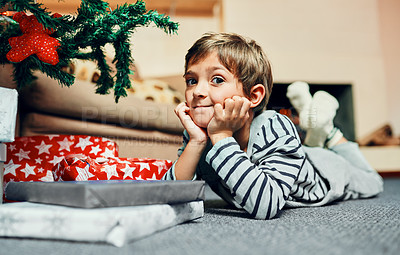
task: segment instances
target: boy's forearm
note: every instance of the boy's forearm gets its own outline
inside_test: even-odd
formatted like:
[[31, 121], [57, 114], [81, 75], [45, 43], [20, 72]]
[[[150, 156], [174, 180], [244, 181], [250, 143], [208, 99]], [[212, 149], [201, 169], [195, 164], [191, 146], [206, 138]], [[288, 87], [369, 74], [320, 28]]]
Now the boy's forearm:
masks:
[[175, 176], [177, 180], [192, 180], [194, 176], [197, 166], [197, 165], [206, 146], [207, 142], [197, 142], [189, 141], [189, 142], [186, 146], [183, 152], [177, 161], [175, 165]]

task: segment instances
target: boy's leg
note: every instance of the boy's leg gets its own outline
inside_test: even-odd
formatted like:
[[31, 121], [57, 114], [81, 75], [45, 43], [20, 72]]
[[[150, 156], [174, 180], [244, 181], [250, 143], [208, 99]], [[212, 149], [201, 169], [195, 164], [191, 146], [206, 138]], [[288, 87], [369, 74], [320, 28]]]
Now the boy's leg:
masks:
[[376, 172], [374, 168], [370, 165], [360, 150], [358, 145], [357, 143], [348, 141], [349, 142], [339, 144], [332, 147], [329, 149], [336, 153], [340, 155], [347, 160], [353, 165], [358, 168], [362, 169], [368, 172]]
[[[329, 184], [330, 190], [336, 195], [336, 199], [340, 198], [344, 200], [360, 198], [367, 198], [375, 196], [383, 191], [383, 181], [379, 174], [368, 165], [367, 166], [360, 164], [353, 164], [353, 162], [362, 162], [364, 159], [362, 155], [358, 155], [363, 159], [356, 158], [350, 159], [342, 156], [346, 153], [352, 153], [352, 150], [357, 151], [357, 145], [352, 142], [348, 142], [340, 145], [333, 150], [324, 149], [316, 147], [304, 147], [308, 157], [317, 171]], [[356, 153], [352, 156], [357, 157]]]
[[[335, 168], [338, 173], [334, 179], [338, 178], [342, 176], [339, 172], [344, 171], [343, 177], [345, 177], [347, 185], [344, 199], [357, 198], [363, 197], [364, 198], [373, 196], [379, 193], [383, 190], [383, 183], [382, 179], [379, 175], [369, 164], [359, 149], [358, 144], [346, 140], [340, 130], [334, 127], [333, 120], [339, 105], [336, 99], [329, 94], [323, 91], [318, 91], [313, 95], [311, 103], [301, 108], [299, 113], [300, 121], [300, 127], [306, 130], [307, 134], [305, 139], [304, 144], [310, 147], [325, 147], [338, 155], [339, 159], [332, 156], [332, 165], [337, 164], [338, 169]], [[309, 97], [304, 95], [308, 92], [308, 88], [300, 87], [294, 83], [288, 87], [296, 87], [295, 91], [302, 88], [303, 99]], [[294, 99], [288, 96], [289, 100]], [[294, 90], [294, 88], [289, 89]]]
[[344, 158], [348, 162], [350, 166], [346, 169], [349, 174], [349, 182], [346, 188], [347, 191], [345, 199], [354, 198], [367, 198], [378, 194], [383, 191], [383, 179], [371, 165], [369, 164], [360, 150], [358, 144], [353, 142], [349, 142], [339, 144], [329, 149]]

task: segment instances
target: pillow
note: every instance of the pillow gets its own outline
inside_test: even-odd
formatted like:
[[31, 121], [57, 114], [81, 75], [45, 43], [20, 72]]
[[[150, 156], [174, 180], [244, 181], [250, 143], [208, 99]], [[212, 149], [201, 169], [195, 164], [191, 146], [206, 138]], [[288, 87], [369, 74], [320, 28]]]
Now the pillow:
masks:
[[167, 82], [156, 79], [147, 79], [139, 81], [132, 81], [132, 88], [128, 89], [128, 95], [147, 101], [151, 101], [159, 103], [172, 104], [177, 105], [185, 100], [184, 96], [178, 91], [171, 87]]
[[[134, 73], [135, 74], [130, 76], [130, 80], [133, 88], [128, 89], [128, 95], [141, 99], [145, 101], [150, 101], [158, 103], [171, 104], [176, 105], [181, 102], [185, 101], [184, 95], [175, 89], [170, 86], [167, 82], [156, 79], [143, 79], [141, 78], [138, 70], [135, 65], [130, 66]], [[91, 61], [81, 60], [77, 59], [72, 61], [68, 67], [66, 67], [66, 71], [71, 74], [74, 74], [77, 80], [80, 80], [93, 83], [96, 83], [100, 76], [100, 72], [95, 62]], [[111, 61], [108, 61], [111, 66], [112, 67], [112, 65]], [[112, 68], [113, 72], [115, 73], [115, 70]]]

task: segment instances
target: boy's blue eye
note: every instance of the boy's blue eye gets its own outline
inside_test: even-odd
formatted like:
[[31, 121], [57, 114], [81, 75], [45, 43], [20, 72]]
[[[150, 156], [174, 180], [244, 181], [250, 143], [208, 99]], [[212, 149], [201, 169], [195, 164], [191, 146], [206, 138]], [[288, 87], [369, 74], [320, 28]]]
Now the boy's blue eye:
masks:
[[195, 85], [197, 82], [195, 79], [191, 78], [187, 79], [186, 80], [186, 85], [189, 86]]
[[216, 84], [220, 84], [224, 82], [224, 79], [220, 77], [214, 77], [212, 80], [212, 82]]

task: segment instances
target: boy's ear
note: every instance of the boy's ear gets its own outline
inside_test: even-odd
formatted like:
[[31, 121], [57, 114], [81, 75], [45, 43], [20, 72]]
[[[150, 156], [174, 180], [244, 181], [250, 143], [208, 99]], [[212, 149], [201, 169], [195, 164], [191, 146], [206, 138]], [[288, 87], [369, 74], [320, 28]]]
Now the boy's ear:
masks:
[[261, 84], [257, 84], [251, 88], [250, 95], [251, 108], [253, 108], [259, 105], [265, 96], [265, 87]]

